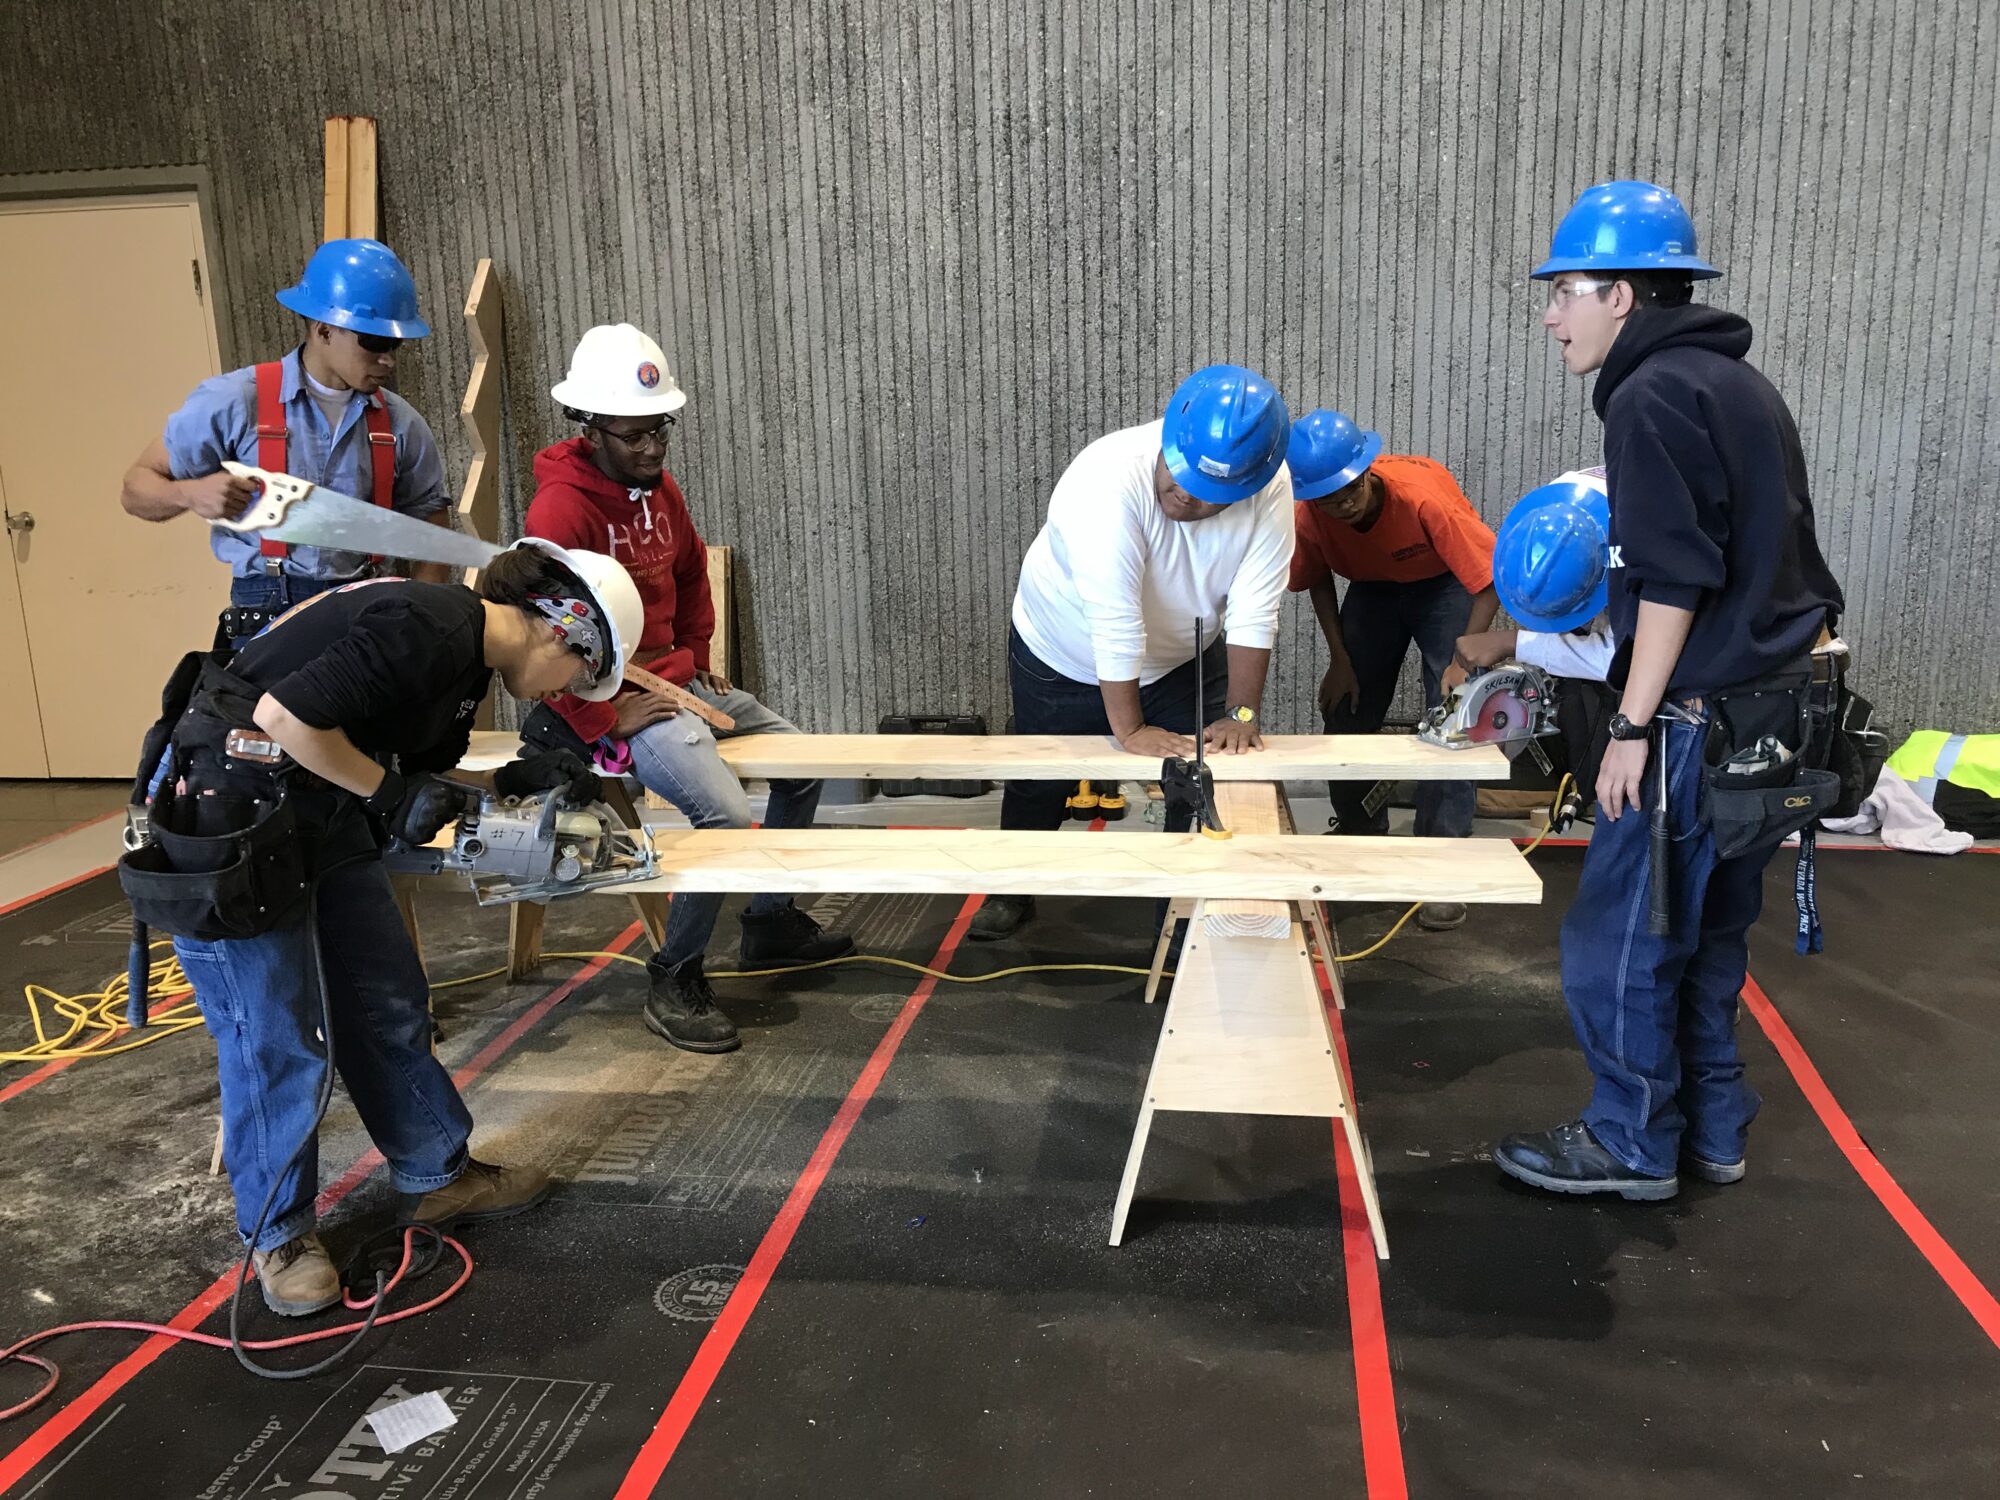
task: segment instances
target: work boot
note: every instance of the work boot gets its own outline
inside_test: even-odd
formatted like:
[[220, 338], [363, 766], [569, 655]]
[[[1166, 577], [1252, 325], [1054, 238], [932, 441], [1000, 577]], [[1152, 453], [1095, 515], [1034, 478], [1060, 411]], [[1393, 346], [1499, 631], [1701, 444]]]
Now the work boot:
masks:
[[1701, 1157], [1690, 1151], [1682, 1151], [1681, 1164], [1693, 1175], [1709, 1183], [1720, 1185], [1734, 1184], [1745, 1176], [1746, 1166], [1742, 1157], [1730, 1162], [1718, 1162]]
[[455, 1226], [511, 1217], [537, 1205], [548, 1195], [551, 1185], [548, 1175], [532, 1167], [500, 1167], [469, 1159], [463, 1172], [451, 1183], [426, 1193], [403, 1217], [445, 1231]]
[[1543, 1132], [1509, 1135], [1494, 1148], [1494, 1163], [1508, 1176], [1546, 1191], [1567, 1194], [1615, 1194], [1632, 1201], [1655, 1201], [1673, 1198], [1678, 1192], [1678, 1176], [1657, 1177], [1635, 1172], [1607, 1151], [1580, 1120]]
[[766, 964], [805, 964], [843, 957], [854, 952], [854, 942], [850, 934], [825, 932], [809, 914], [792, 904], [765, 916], [746, 913], [741, 917], [740, 959], [745, 969]]
[[342, 1283], [325, 1247], [316, 1233], [308, 1232], [271, 1251], [256, 1251], [252, 1258], [266, 1304], [273, 1312], [290, 1318], [314, 1314], [341, 1301]]
[[702, 955], [697, 955], [664, 974], [648, 967], [651, 990], [643, 1015], [647, 1028], [677, 1047], [697, 1053], [719, 1053], [737, 1049], [741, 1044], [736, 1028], [719, 1007], [715, 993], [704, 972]]
[[1034, 917], [1035, 897], [1026, 895], [990, 895], [985, 898], [968, 926], [967, 935], [973, 940], [988, 941], [1009, 937]]
[[1453, 902], [1425, 902], [1420, 905], [1416, 919], [1419, 926], [1429, 931], [1444, 931], [1459, 927], [1465, 922], [1467, 914], [1465, 904]]

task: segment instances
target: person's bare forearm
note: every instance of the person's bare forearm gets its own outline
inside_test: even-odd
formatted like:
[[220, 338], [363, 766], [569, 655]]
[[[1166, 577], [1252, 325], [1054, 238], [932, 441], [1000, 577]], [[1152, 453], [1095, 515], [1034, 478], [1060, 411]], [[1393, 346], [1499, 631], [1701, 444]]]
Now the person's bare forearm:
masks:
[[1693, 618], [1692, 611], [1641, 599], [1626, 682], [1619, 708], [1633, 723], [1646, 723], [1656, 714], [1690, 631]]
[[1228, 671], [1228, 693], [1226, 706], [1230, 708], [1245, 706], [1260, 711], [1271, 653], [1270, 649], [1230, 645], [1227, 649]]
[[1135, 679], [1116, 682], [1100, 682], [1100, 690], [1113, 736], [1122, 743], [1144, 725], [1139, 682]]
[[141, 519], [157, 522], [171, 520], [188, 509], [181, 483], [142, 462], [133, 465], [126, 473], [120, 495], [121, 505], [128, 514]]
[[1309, 594], [1316, 618], [1333, 660], [1337, 662], [1347, 660], [1347, 654], [1340, 622], [1338, 596], [1335, 584], [1330, 576], [1310, 586]]
[[1463, 634], [1480, 634], [1489, 630], [1497, 613], [1499, 601], [1496, 588], [1490, 584], [1473, 597], [1466, 625]]

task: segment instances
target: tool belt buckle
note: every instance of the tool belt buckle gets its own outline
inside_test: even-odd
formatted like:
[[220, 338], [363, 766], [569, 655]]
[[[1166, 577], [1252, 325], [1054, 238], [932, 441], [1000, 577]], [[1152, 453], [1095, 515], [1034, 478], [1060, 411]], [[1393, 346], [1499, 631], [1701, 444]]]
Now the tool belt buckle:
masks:
[[274, 740], [254, 737], [242, 729], [231, 729], [226, 736], [224, 744], [225, 752], [230, 758], [255, 764], [274, 766], [281, 764], [286, 757], [283, 748]]

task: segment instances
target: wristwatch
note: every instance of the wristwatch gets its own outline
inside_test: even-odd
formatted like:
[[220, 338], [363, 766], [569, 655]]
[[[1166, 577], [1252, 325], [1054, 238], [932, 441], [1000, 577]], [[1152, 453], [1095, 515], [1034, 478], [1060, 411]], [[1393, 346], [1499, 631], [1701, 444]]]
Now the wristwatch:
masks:
[[1608, 731], [1610, 739], [1617, 741], [1632, 741], [1646, 738], [1650, 731], [1650, 720], [1644, 723], [1635, 723], [1621, 711], [1614, 713], [1609, 722]]
[[1244, 704], [1227, 710], [1226, 717], [1243, 724], [1254, 724], [1258, 717], [1257, 710]]

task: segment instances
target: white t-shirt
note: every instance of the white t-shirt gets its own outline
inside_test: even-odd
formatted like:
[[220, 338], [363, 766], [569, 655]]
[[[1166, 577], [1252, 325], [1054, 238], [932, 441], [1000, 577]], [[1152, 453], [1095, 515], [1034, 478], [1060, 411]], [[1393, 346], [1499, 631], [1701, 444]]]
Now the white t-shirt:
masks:
[[1515, 656], [1518, 660], [1558, 676], [1599, 681], [1605, 680], [1616, 650], [1607, 616], [1600, 614], [1581, 632], [1553, 633], [1520, 629], [1517, 633]]
[[[1025, 556], [1011, 619], [1029, 649], [1047, 665], [1077, 682], [1155, 681], [1187, 663], [1221, 631], [1229, 644], [1266, 649], [1274, 646], [1294, 543], [1293, 493], [1289, 473], [1283, 465], [1265, 488], [1204, 521], [1171, 522], [1160, 508], [1154, 485], [1164, 423], [1156, 422], [1106, 435], [1085, 448], [1061, 475], [1050, 500], [1047, 521]], [[1203, 621], [1202, 638], [1196, 639], [1196, 617]]]

